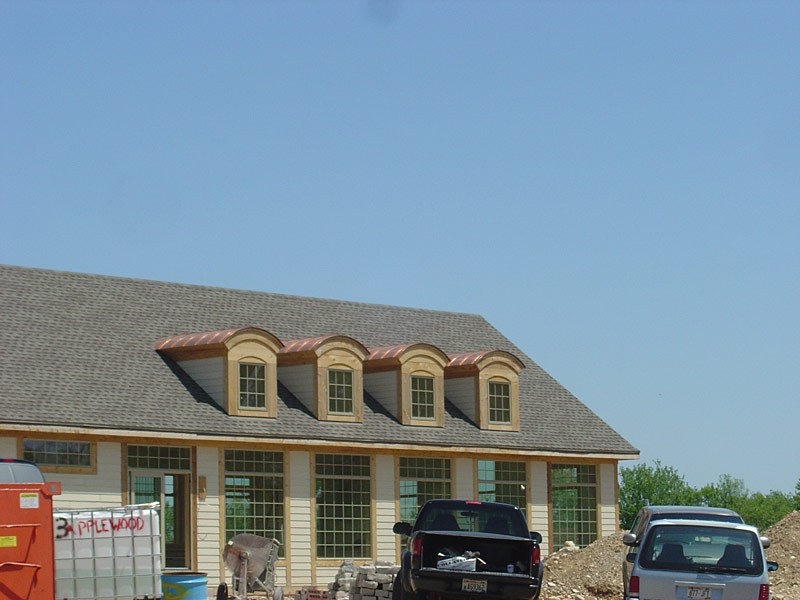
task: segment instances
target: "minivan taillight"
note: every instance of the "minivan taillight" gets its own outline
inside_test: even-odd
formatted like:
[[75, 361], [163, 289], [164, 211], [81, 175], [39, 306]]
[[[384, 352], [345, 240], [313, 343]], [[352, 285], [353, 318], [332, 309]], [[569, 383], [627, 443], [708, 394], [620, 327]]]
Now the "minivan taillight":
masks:
[[769, 600], [769, 592], [770, 588], [769, 584], [763, 584], [760, 586], [759, 593], [759, 600]]
[[628, 593], [628, 597], [634, 597], [638, 598], [639, 594], [639, 576], [631, 576], [629, 580]]

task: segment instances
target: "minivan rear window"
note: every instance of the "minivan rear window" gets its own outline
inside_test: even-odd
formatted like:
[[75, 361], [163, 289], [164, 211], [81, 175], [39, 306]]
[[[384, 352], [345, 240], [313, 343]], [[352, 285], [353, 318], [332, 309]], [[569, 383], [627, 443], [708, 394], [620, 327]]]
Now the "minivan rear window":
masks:
[[650, 530], [640, 552], [639, 563], [643, 568], [661, 570], [695, 572], [735, 573], [748, 575], [759, 575], [763, 573], [763, 558], [760, 542], [754, 532], [748, 530], [689, 524], [656, 524]]

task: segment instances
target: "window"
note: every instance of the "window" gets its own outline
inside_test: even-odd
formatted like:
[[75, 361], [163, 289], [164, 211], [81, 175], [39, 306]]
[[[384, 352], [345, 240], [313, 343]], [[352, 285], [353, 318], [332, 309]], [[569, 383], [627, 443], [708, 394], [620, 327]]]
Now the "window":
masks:
[[159, 446], [146, 446], [130, 445], [128, 448], [128, 465], [130, 468], [143, 469], [152, 469], [174, 471], [189, 471], [191, 467], [191, 453], [189, 448], [183, 447]]
[[438, 498], [451, 498], [451, 477], [450, 460], [443, 458], [399, 457], [400, 513], [400, 521], [413, 521], [420, 507], [428, 500]]
[[491, 501], [517, 505], [525, 514], [527, 502], [526, 491], [527, 482], [524, 462], [495, 461], [491, 460], [479, 460], [478, 465], [478, 498], [483, 501]]
[[284, 519], [284, 471], [283, 454], [279, 452], [249, 451], [240, 450], [225, 450], [225, 528], [227, 541], [239, 533], [250, 533], [264, 537], [277, 539], [281, 544], [279, 552], [283, 557], [285, 540]]
[[566, 541], [572, 541], [580, 547], [584, 547], [597, 540], [597, 493], [596, 470], [595, 465], [551, 465], [551, 480], [553, 543], [555, 550], [563, 547]]
[[49, 470], [54, 467], [58, 470], [89, 472], [95, 468], [94, 454], [94, 445], [89, 442], [52, 440], [29, 439], [25, 438], [22, 443], [22, 455], [24, 459], [36, 463], [42, 470]]
[[435, 408], [434, 377], [411, 376], [411, 409], [413, 418], [426, 419], [435, 419]]
[[328, 369], [328, 409], [330, 413], [343, 414], [353, 414], [354, 410], [353, 401], [353, 372], [348, 370], [342, 370]]
[[509, 382], [492, 381], [488, 381], [489, 422], [506, 424], [511, 423], [511, 395], [510, 386]]
[[266, 389], [265, 366], [262, 364], [248, 363], [239, 363], [239, 408], [266, 409]]
[[316, 455], [315, 474], [317, 557], [322, 559], [365, 558], [372, 558], [371, 513], [371, 475], [370, 460], [368, 456], [337, 455]]

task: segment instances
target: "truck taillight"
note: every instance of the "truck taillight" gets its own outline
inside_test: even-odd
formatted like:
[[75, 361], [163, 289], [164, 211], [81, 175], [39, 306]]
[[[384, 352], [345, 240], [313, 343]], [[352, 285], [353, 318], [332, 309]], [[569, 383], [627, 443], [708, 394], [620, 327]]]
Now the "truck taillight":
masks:
[[412, 541], [411, 548], [411, 552], [412, 556], [421, 556], [422, 546], [422, 541], [421, 537], [417, 537]]
[[639, 576], [631, 576], [629, 580], [628, 591], [628, 597], [637, 597], [638, 599], [639, 593]]
[[533, 574], [536, 575], [537, 571], [537, 566], [541, 561], [541, 550], [538, 545], [533, 547], [532, 558], [531, 562], [534, 567]]
[[770, 596], [770, 591], [769, 593], [770, 588], [769, 584], [763, 584], [760, 586], [759, 593], [759, 600], [769, 600]]

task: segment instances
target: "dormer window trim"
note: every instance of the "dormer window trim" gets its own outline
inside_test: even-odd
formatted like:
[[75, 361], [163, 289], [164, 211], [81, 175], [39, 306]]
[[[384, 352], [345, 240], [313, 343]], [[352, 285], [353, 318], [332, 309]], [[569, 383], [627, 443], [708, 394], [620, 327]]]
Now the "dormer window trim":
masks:
[[[254, 327], [239, 327], [213, 331], [180, 334], [161, 339], [154, 344], [154, 350], [171, 358], [188, 374], [202, 385], [204, 389], [219, 407], [229, 415], [268, 418], [277, 418], [277, 356], [284, 343], [266, 330]], [[247, 406], [248, 402], [242, 403], [241, 364], [263, 366], [264, 402], [256, 402], [256, 406]]]
[[[328, 335], [288, 341], [278, 356], [279, 368], [293, 369], [308, 368], [316, 372], [314, 385], [302, 390], [299, 379], [294, 390], [291, 381], [287, 386], [298, 398], [319, 420], [328, 421], [355, 422], [363, 422], [363, 362], [369, 352], [360, 342], [347, 336], [339, 335]], [[340, 397], [330, 395], [331, 386], [345, 386], [338, 391], [351, 390], [352, 399], [346, 394]], [[338, 383], [331, 380], [339, 373], [344, 379]], [[331, 402], [340, 400], [345, 403], [337, 405]], [[351, 401], [351, 407], [346, 406]]]
[[436, 377], [426, 373], [414, 372], [409, 377], [411, 419], [415, 419], [435, 421], [436, 417]]
[[500, 378], [492, 378], [486, 381], [487, 387], [487, 401], [488, 421], [490, 425], [496, 425], [503, 426], [512, 424], [512, 405], [511, 382]]
[[328, 375], [327, 396], [328, 416], [353, 416], [355, 412], [354, 383], [354, 373], [352, 369], [346, 368], [336, 368], [332, 367], [327, 369]]
[[[374, 348], [364, 363], [365, 372], [372, 377], [383, 377], [383, 384], [372, 394], [377, 400], [392, 410], [401, 424], [409, 426], [444, 427], [444, 369], [450, 359], [442, 350], [435, 346], [423, 343], [414, 343]], [[432, 388], [424, 393], [433, 399], [432, 413], [426, 414], [415, 413], [414, 400], [415, 392], [414, 381], [416, 377], [429, 379], [432, 383]], [[394, 383], [389, 387], [383, 375], [389, 372], [396, 373]]]
[[267, 383], [266, 370], [267, 372], [266, 364], [258, 359], [249, 356], [247, 359], [238, 361], [239, 375], [239, 402], [238, 404], [239, 410], [267, 410], [267, 396], [266, 389]]

